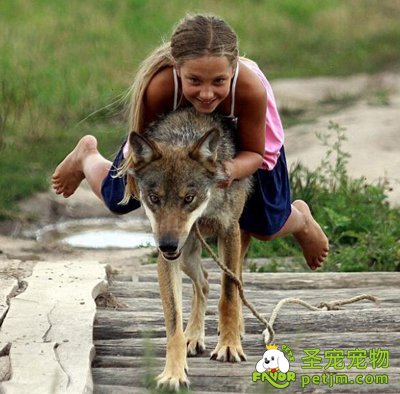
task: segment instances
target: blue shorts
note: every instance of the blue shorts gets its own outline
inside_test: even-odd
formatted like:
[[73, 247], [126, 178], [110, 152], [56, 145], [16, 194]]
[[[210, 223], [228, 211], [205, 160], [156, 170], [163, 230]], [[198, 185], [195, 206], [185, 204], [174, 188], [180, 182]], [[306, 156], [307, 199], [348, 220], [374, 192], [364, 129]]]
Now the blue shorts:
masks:
[[283, 145], [278, 160], [274, 168], [270, 171], [262, 169], [257, 170], [253, 177], [253, 189], [246, 202], [240, 221], [240, 227], [245, 230], [255, 234], [266, 236], [270, 236], [278, 232], [283, 226], [287, 220], [291, 212], [291, 203], [289, 179], [284, 149]]
[[126, 182], [126, 177], [114, 177], [116, 174], [122, 162], [123, 158], [123, 149], [124, 143], [121, 147], [115, 158], [110, 170], [107, 175], [103, 181], [101, 191], [102, 197], [104, 202], [108, 209], [117, 214], [125, 214], [130, 212], [140, 207], [140, 203], [136, 198], [131, 198], [126, 206], [118, 203], [123, 199]]

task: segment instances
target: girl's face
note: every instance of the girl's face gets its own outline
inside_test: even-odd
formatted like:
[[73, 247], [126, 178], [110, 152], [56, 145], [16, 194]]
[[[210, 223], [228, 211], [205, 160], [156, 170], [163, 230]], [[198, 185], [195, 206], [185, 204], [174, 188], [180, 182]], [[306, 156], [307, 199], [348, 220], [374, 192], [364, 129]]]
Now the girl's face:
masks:
[[234, 71], [233, 67], [226, 56], [205, 56], [194, 59], [187, 60], [180, 66], [176, 68], [182, 82], [182, 88], [184, 97], [193, 105], [198, 112], [205, 113], [212, 113], [217, 107], [229, 94]]

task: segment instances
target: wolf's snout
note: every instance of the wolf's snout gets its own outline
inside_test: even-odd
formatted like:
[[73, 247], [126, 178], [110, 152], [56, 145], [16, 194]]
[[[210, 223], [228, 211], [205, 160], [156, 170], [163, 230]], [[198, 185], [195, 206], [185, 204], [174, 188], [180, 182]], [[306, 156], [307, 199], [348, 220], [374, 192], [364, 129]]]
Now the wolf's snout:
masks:
[[159, 240], [159, 244], [158, 246], [165, 259], [170, 260], [175, 260], [180, 256], [180, 252], [178, 248], [179, 241], [176, 239], [168, 235], [163, 237]]
[[159, 245], [159, 249], [164, 253], [172, 253], [177, 252], [178, 246], [178, 240], [173, 239], [170, 237], [165, 237], [161, 239], [160, 240]]

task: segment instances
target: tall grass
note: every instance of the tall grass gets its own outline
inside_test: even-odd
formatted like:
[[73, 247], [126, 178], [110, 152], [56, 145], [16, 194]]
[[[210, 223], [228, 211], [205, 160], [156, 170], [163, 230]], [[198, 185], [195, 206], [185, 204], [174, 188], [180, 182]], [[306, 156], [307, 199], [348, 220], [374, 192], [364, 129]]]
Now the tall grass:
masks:
[[388, 0], [324, 0], [222, 0], [218, 1], [182, 0], [167, 2], [152, 0], [113, 1], [109, 0], [64, 1], [60, 0], [1, 0], [0, 5], [0, 219], [17, 215], [15, 206], [17, 201], [49, 186], [49, 178], [54, 168], [85, 133], [92, 133], [98, 138], [102, 153], [111, 158], [127, 130], [121, 113], [122, 105], [120, 99], [127, 90], [138, 64], [163, 38], [168, 39], [174, 24], [188, 11], [208, 11], [221, 15], [235, 28], [240, 38], [241, 52], [257, 61], [270, 78], [323, 75], [330, 74], [342, 75], [358, 72], [372, 72], [400, 64], [398, 45], [400, 41], [400, 3]]

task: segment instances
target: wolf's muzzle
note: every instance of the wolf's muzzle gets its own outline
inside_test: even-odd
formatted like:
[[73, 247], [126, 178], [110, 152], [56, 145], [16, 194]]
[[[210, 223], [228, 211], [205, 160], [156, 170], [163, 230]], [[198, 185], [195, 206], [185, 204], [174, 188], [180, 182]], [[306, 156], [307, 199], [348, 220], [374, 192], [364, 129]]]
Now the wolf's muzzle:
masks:
[[178, 259], [180, 257], [181, 253], [178, 248], [179, 242], [178, 240], [168, 235], [163, 237], [159, 240], [159, 244], [158, 247], [164, 258], [171, 261]]

